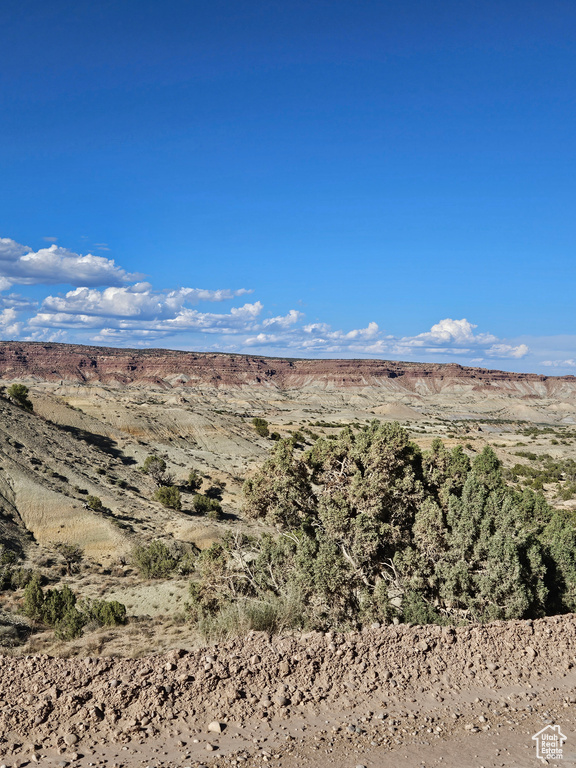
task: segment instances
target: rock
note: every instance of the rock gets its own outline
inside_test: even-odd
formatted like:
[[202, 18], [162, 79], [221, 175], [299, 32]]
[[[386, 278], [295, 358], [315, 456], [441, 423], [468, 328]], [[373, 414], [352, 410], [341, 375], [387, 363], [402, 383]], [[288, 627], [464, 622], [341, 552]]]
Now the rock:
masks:
[[285, 707], [289, 705], [290, 704], [290, 700], [284, 696], [282, 695], [278, 695], [274, 697], [274, 702], [280, 706], [281, 707]]
[[67, 746], [71, 746], [75, 745], [78, 741], [78, 737], [76, 734], [72, 733], [66, 733], [63, 738], [64, 741]]
[[290, 670], [290, 665], [288, 661], [284, 660], [280, 662], [279, 667], [279, 671], [281, 675], [285, 676], [289, 674]]
[[225, 724], [217, 721], [213, 721], [209, 723], [207, 728], [208, 732], [218, 733], [218, 734], [222, 733], [226, 726]]

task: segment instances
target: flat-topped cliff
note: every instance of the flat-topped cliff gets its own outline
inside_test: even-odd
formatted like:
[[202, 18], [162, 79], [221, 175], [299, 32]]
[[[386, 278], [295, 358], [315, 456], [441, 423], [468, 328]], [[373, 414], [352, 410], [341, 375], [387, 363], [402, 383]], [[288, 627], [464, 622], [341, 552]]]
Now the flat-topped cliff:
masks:
[[228, 387], [264, 385], [280, 388], [298, 388], [312, 384], [334, 388], [392, 386], [413, 390], [423, 383], [427, 389], [439, 391], [453, 385], [467, 386], [474, 389], [493, 388], [523, 390], [525, 394], [545, 395], [576, 391], [576, 376], [546, 376], [529, 373], [517, 373], [451, 364], [419, 363], [364, 359], [294, 359], [232, 354], [191, 352], [160, 349], [137, 350], [37, 342], [0, 342], [0, 377], [5, 380], [33, 377], [45, 381], [64, 381], [84, 383], [116, 383], [122, 385], [156, 384], [166, 386], [194, 386], [200, 384]]

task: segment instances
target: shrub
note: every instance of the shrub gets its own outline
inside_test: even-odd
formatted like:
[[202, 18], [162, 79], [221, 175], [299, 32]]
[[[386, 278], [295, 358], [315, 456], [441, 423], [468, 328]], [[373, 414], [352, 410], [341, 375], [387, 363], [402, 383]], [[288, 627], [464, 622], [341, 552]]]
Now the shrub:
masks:
[[[298, 600], [285, 600], [271, 597], [268, 601], [244, 600], [234, 603], [229, 603], [216, 613], [204, 615], [197, 620], [197, 629], [206, 642], [220, 642], [238, 636], [243, 636], [252, 631], [265, 632], [273, 634], [297, 627], [301, 629], [304, 625], [305, 609]], [[193, 610], [189, 604], [188, 608]]]
[[218, 519], [222, 513], [222, 509], [221, 505], [217, 499], [210, 498], [206, 495], [196, 494], [193, 500], [193, 504], [194, 508], [197, 513], [206, 515], [211, 519]]
[[[244, 483], [244, 513], [276, 527], [280, 532], [257, 537], [231, 536], [198, 557], [199, 581], [195, 583], [190, 605], [195, 622], [228, 622], [232, 615], [246, 620], [246, 608], [297, 595], [303, 613], [293, 620], [312, 628], [356, 627], [367, 621], [454, 622], [536, 617], [573, 610], [576, 603], [576, 521], [550, 508], [542, 496], [530, 490], [519, 493], [507, 486], [500, 461], [491, 448], [486, 448], [471, 461], [460, 446], [448, 450], [439, 439], [423, 454], [399, 425], [373, 422], [358, 433], [348, 428], [333, 439], [320, 439], [304, 454], [297, 453], [291, 440], [279, 441], [262, 469]], [[207, 512], [209, 499], [196, 496], [195, 508]], [[528, 466], [530, 482], [544, 480], [538, 469]], [[571, 465], [563, 475], [568, 481]]]
[[269, 437], [269, 427], [268, 422], [264, 419], [258, 417], [252, 418], [252, 423], [254, 427], [257, 434], [263, 437]]
[[103, 508], [103, 504], [100, 498], [92, 495], [88, 495], [86, 499], [86, 506], [90, 509], [94, 511], [101, 511]]
[[74, 606], [66, 611], [54, 626], [55, 630], [55, 636], [61, 640], [70, 640], [80, 635], [86, 623], [86, 617], [81, 614]]
[[201, 488], [203, 480], [202, 477], [198, 471], [194, 469], [192, 469], [189, 474], [188, 479], [188, 485], [191, 491], [197, 491]]
[[173, 477], [167, 470], [167, 466], [165, 460], [155, 455], [149, 455], [144, 462], [142, 470], [145, 474], [149, 475], [156, 485], [160, 487], [165, 486], [169, 486], [173, 481]]
[[0, 544], [0, 566], [9, 565], [14, 565], [18, 561], [18, 557], [14, 551], [5, 547], [3, 544]]
[[178, 564], [178, 560], [164, 542], [158, 540], [154, 540], [147, 546], [139, 546], [134, 549], [132, 554], [132, 558], [141, 575], [147, 578], [164, 578], [169, 576]]
[[14, 402], [21, 407], [29, 411], [33, 411], [33, 405], [28, 396], [29, 394], [29, 389], [24, 385], [15, 383], [8, 388], [7, 393]]
[[221, 501], [223, 495], [223, 491], [225, 487], [225, 482], [217, 482], [209, 487], [205, 492], [205, 496], [211, 499], [215, 499]]
[[126, 606], [117, 601], [93, 600], [85, 600], [81, 606], [81, 610], [87, 621], [92, 621], [101, 626], [112, 626], [124, 624], [126, 620]]
[[166, 507], [181, 511], [181, 495], [179, 489], [175, 486], [161, 486], [155, 491], [154, 498]]
[[67, 572], [70, 576], [74, 572], [78, 571], [80, 563], [83, 557], [83, 550], [78, 546], [73, 544], [62, 542], [55, 542], [53, 545], [55, 550], [61, 555], [65, 562]]
[[44, 596], [41, 584], [41, 579], [39, 574], [35, 574], [26, 586], [24, 593], [23, 610], [24, 614], [29, 618], [35, 621], [42, 621], [43, 611]]
[[32, 570], [20, 567], [16, 567], [13, 563], [7, 563], [4, 565], [0, 565], [0, 591], [6, 590], [10, 590], [14, 591], [26, 587], [28, 583], [32, 580], [34, 573]]
[[56, 625], [58, 621], [62, 620], [66, 614], [74, 608], [76, 603], [76, 597], [70, 588], [65, 584], [61, 590], [55, 589], [48, 589], [44, 595], [42, 606], [42, 621], [52, 626]]
[[24, 595], [23, 612], [32, 620], [54, 627], [56, 638], [64, 640], [71, 639], [80, 635], [89, 618], [76, 608], [76, 596], [66, 584], [61, 590], [55, 589], [44, 592], [40, 584], [40, 578], [35, 574], [26, 587]]

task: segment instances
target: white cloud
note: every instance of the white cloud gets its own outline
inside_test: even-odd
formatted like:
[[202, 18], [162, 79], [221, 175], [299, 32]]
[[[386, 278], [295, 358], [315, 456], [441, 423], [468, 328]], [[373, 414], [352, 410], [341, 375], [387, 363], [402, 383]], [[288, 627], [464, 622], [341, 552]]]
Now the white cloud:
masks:
[[284, 341], [282, 336], [272, 334], [260, 333], [255, 336], [246, 338], [243, 343], [243, 346], [249, 347], [256, 346], [266, 346], [278, 343], [282, 344]]
[[249, 293], [245, 288], [237, 291], [221, 290], [212, 291], [204, 289], [183, 288], [172, 291], [155, 291], [150, 284], [141, 282], [130, 286], [112, 287], [101, 290], [80, 287], [68, 292], [63, 296], [49, 296], [44, 300], [41, 310], [44, 316], [51, 314], [86, 315], [108, 318], [133, 318], [142, 321], [150, 321], [173, 320], [183, 313], [185, 304], [195, 304], [201, 301], [219, 302]]
[[472, 354], [482, 353], [492, 358], [520, 358], [530, 352], [526, 344], [514, 345], [505, 343], [492, 334], [474, 332], [476, 326], [465, 319], [457, 320], [447, 318], [432, 326], [431, 330], [416, 335], [397, 338], [381, 332], [377, 323], [371, 321], [367, 327], [348, 331], [332, 329], [330, 325], [320, 322], [281, 328], [277, 325], [271, 330], [263, 322], [261, 331], [244, 339], [246, 349], [265, 348], [292, 350], [297, 349], [308, 354], [354, 354], [411, 359], [420, 358], [456, 357], [465, 358]]
[[67, 331], [61, 330], [55, 330], [47, 328], [41, 328], [28, 333], [29, 334], [21, 337], [23, 341], [35, 341], [58, 342], [64, 342], [68, 341]]
[[0, 308], [13, 308], [21, 311], [34, 309], [37, 305], [37, 303], [28, 299], [20, 294], [11, 293], [11, 294], [0, 296]]
[[546, 360], [542, 361], [542, 365], [547, 367], [562, 368], [576, 368], [576, 359], [570, 358], [571, 359], [555, 360]]
[[[277, 345], [292, 349], [296, 348], [309, 352], [335, 352], [351, 350], [365, 351], [365, 342], [378, 337], [379, 329], [376, 323], [372, 322], [365, 328], [352, 330], [347, 332], [340, 330], [333, 330], [327, 323], [314, 323], [294, 328], [283, 328], [277, 323], [274, 328], [280, 332], [274, 334], [260, 333], [245, 340], [244, 345], [248, 347]], [[265, 320], [261, 325], [267, 328]]]
[[18, 312], [13, 308], [6, 308], [0, 312], [0, 331], [4, 337], [5, 336], [12, 338], [18, 337], [22, 331], [22, 323], [17, 322], [18, 316]]
[[531, 349], [525, 344], [521, 344], [516, 346], [503, 343], [497, 343], [488, 348], [485, 352], [489, 357], [504, 358], [513, 358], [518, 359], [527, 355]]
[[417, 335], [413, 337], [404, 337], [400, 341], [403, 345], [410, 347], [438, 345], [442, 347], [452, 343], [461, 344], [485, 344], [499, 341], [496, 337], [491, 334], [475, 334], [473, 329], [478, 326], [471, 323], [466, 319], [456, 320], [449, 318], [445, 318], [436, 324], [428, 331]]
[[[189, 331], [231, 334], [246, 333], [256, 329], [256, 321], [263, 308], [261, 302], [247, 303], [240, 307], [232, 307], [229, 313], [216, 313], [202, 312], [182, 306], [188, 295], [195, 299], [194, 289], [182, 289], [176, 292], [162, 293], [152, 292], [146, 284], [136, 284], [134, 293], [127, 289], [107, 289], [103, 292], [80, 289], [70, 292], [64, 298], [52, 297], [45, 301], [40, 311], [28, 321], [31, 327], [53, 327], [100, 330], [104, 324], [108, 334], [112, 329], [128, 331], [133, 335], [137, 332], [161, 332], [162, 336]], [[224, 292], [213, 292], [221, 296]], [[214, 297], [214, 301], [223, 299]]]
[[91, 341], [108, 345], [124, 345], [127, 343], [135, 343], [141, 345], [147, 344], [165, 337], [170, 334], [169, 332], [146, 330], [135, 330], [130, 332], [128, 337], [126, 332], [120, 329], [104, 328], [96, 335], [91, 337]]
[[305, 316], [302, 312], [292, 309], [286, 315], [265, 319], [262, 323], [263, 327], [270, 328], [288, 328], [294, 325]]
[[65, 283], [78, 286], [119, 285], [138, 279], [138, 275], [130, 274], [123, 269], [116, 266], [114, 261], [101, 256], [96, 256], [92, 254], [80, 255], [54, 244], [35, 252], [31, 248], [19, 244], [9, 238], [0, 238], [0, 279], [3, 279], [4, 290], [12, 284], [32, 285], [37, 284], [58, 284]]

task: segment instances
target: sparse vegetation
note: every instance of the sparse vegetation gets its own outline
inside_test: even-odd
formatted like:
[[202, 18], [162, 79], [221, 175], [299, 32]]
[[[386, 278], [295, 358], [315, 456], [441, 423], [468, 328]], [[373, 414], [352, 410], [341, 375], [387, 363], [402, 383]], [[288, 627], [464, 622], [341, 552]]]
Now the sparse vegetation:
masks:
[[142, 576], [148, 579], [158, 579], [168, 577], [175, 569], [178, 564], [178, 559], [163, 541], [159, 540], [154, 540], [147, 546], [137, 546], [132, 553], [132, 560]]
[[94, 511], [100, 511], [104, 509], [101, 499], [97, 496], [92, 495], [88, 495], [85, 503], [88, 508]]
[[78, 546], [70, 543], [62, 542], [54, 542], [53, 547], [62, 557], [65, 563], [68, 575], [72, 575], [72, 573], [77, 572], [83, 557], [83, 550]]
[[155, 455], [149, 455], [145, 460], [141, 470], [149, 476], [158, 487], [169, 486], [172, 484], [174, 479], [171, 473], [167, 472], [167, 465], [164, 459]]
[[542, 496], [528, 490], [518, 494], [506, 485], [501, 464], [492, 449], [487, 447], [471, 461], [459, 446], [450, 450], [436, 439], [429, 451], [421, 452], [399, 425], [375, 422], [358, 434], [347, 428], [334, 440], [319, 439], [306, 454], [296, 454], [292, 440], [280, 441], [260, 471], [244, 485], [246, 515], [279, 527], [279, 534], [256, 537], [232, 536], [199, 555], [200, 582], [193, 584], [189, 609], [200, 626], [229, 624], [231, 615], [245, 622], [253, 607], [268, 603], [298, 605], [302, 609], [290, 619], [294, 625], [320, 628], [354, 626], [367, 621], [454, 622], [533, 617], [576, 609], [576, 528], [573, 520], [550, 508]]
[[180, 510], [182, 505], [181, 502], [181, 493], [177, 486], [159, 486], [154, 493], [154, 499], [159, 502], [164, 506], [171, 509]]
[[215, 498], [211, 498], [206, 495], [196, 494], [193, 500], [193, 504], [195, 511], [199, 514], [205, 515], [214, 520], [219, 518], [222, 512], [222, 508], [219, 500]]
[[23, 384], [14, 383], [7, 389], [7, 393], [11, 400], [24, 409], [29, 411], [33, 411], [33, 404], [29, 398], [29, 389]]
[[94, 622], [99, 626], [112, 626], [124, 624], [126, 620], [126, 606], [117, 601], [93, 600], [84, 600], [81, 604], [80, 609], [87, 622]]
[[252, 423], [258, 435], [262, 437], [269, 437], [269, 426], [267, 421], [262, 418], [256, 417], [252, 419]]
[[24, 590], [23, 613], [31, 620], [54, 628], [56, 637], [62, 640], [68, 640], [80, 635], [85, 625], [90, 621], [97, 621], [100, 625], [124, 623], [126, 615], [125, 605], [115, 602], [97, 601], [84, 603], [86, 610], [82, 607], [78, 610], [76, 596], [69, 586], [65, 585], [60, 589], [49, 589], [44, 592], [39, 575], [35, 574]]
[[190, 490], [194, 492], [198, 491], [202, 487], [203, 479], [201, 475], [196, 469], [191, 469], [188, 478], [188, 486]]
[[0, 592], [5, 590], [14, 591], [24, 588], [31, 580], [34, 574], [32, 570], [18, 565], [19, 559], [15, 552], [7, 548], [0, 542]]

